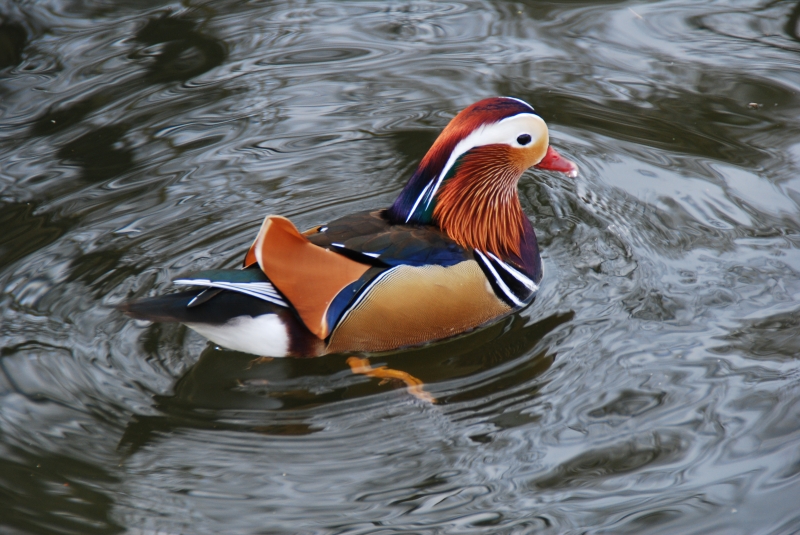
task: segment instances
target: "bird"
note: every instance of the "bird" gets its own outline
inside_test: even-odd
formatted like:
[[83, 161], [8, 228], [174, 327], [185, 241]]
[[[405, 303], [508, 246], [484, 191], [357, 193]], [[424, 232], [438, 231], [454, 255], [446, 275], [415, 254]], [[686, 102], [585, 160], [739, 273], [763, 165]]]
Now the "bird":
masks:
[[[301, 232], [286, 217], [267, 215], [239, 269], [203, 270], [172, 281], [187, 290], [123, 303], [117, 307], [130, 317], [157, 322], [181, 322], [219, 346], [261, 357], [314, 357], [335, 353], [378, 353], [417, 346], [459, 335], [494, 322], [529, 305], [536, 297], [544, 272], [534, 228], [521, 207], [516, 185], [528, 168], [560, 172], [574, 179], [579, 168], [550, 145], [547, 124], [526, 101], [511, 97], [494, 97], [480, 100], [460, 111], [443, 129], [391, 207], [350, 214]], [[377, 375], [363, 360], [353, 360], [351, 367]]]

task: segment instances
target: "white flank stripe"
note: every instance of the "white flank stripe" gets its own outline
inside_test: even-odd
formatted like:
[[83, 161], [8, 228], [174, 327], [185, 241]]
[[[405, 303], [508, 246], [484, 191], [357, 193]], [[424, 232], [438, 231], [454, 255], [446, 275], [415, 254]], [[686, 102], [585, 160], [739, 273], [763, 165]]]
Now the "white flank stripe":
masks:
[[538, 290], [539, 286], [535, 283], [531, 279], [515, 269], [511, 266], [501, 260], [496, 256], [492, 252], [487, 253], [498, 262], [502, 268], [525, 286], [530, 290], [534, 292]]
[[493, 275], [497, 284], [506, 295], [512, 302], [518, 306], [522, 306], [525, 304], [516, 297], [516, 296], [505, 283], [494, 268], [488, 258], [481, 252], [477, 250], [473, 251], [480, 256], [484, 261], [487, 267]]

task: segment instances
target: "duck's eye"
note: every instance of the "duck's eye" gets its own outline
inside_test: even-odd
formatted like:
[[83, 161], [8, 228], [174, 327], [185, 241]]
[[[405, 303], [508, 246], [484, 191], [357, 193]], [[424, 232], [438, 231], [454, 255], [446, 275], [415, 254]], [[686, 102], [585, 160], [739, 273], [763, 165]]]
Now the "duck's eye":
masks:
[[523, 134], [517, 137], [517, 143], [518, 143], [523, 146], [528, 144], [530, 143], [532, 138], [529, 134]]

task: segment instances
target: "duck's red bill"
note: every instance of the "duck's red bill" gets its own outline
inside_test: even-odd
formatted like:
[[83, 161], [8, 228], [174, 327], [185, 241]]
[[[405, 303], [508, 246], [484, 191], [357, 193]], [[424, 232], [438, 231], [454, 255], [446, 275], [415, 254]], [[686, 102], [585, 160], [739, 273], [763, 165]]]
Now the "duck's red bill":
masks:
[[576, 164], [557, 153], [551, 146], [549, 146], [546, 154], [539, 164], [538, 164], [533, 167], [540, 169], [562, 172], [572, 179], [578, 176], [578, 168]]

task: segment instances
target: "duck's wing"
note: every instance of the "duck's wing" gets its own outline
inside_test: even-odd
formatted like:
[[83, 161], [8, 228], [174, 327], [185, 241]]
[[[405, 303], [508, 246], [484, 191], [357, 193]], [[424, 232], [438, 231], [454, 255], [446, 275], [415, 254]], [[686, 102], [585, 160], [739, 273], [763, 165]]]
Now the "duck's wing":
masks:
[[[449, 268], [466, 261], [475, 260], [498, 296], [513, 307], [521, 307], [531, 302], [538, 290], [538, 284], [541, 278], [541, 267], [531, 270], [539, 276], [531, 278], [525, 269], [520, 268], [521, 261], [464, 248], [452, 240], [436, 227], [424, 226], [392, 225], [383, 217], [383, 210], [354, 214], [334, 221], [325, 226], [317, 227], [306, 232], [310, 241], [364, 262], [376, 262], [389, 267], [409, 266], [416, 267], [437, 266]], [[540, 266], [538, 250], [532, 262]]]
[[372, 281], [385, 272], [399, 266], [451, 266], [473, 258], [472, 252], [461, 247], [433, 227], [413, 227], [389, 224], [380, 211], [352, 214], [301, 234], [285, 217], [267, 216], [245, 259], [245, 267], [259, 267], [283, 298], [291, 304], [308, 328], [321, 339], [327, 338], [362, 291], [369, 291]]
[[[325, 225], [320, 225], [301, 233], [312, 244], [334, 251], [359, 263], [379, 267], [390, 267], [402, 265], [422, 266], [427, 265], [449, 266], [474, 258], [473, 252], [460, 246], [435, 227], [428, 226], [391, 225], [384, 217], [384, 210], [376, 210], [352, 214], [335, 220]], [[243, 267], [250, 267], [257, 263], [254, 242], [245, 258]]]
[[207, 288], [207, 290], [199, 294], [187, 304], [189, 308], [200, 305], [219, 293], [219, 291], [226, 290], [244, 294], [285, 307], [289, 306], [288, 302], [284, 299], [264, 273], [258, 269], [252, 269], [234, 270], [228, 269], [226, 270], [211, 270], [196, 272], [178, 279], [173, 280], [173, 284], [178, 285]]
[[258, 265], [271, 282], [291, 304], [307, 327], [321, 339], [325, 339], [335, 324], [340, 303], [350, 301], [363, 284], [362, 277], [374, 266], [347, 257], [331, 249], [314, 244], [307, 237], [300, 233], [288, 219], [278, 216], [267, 216], [248, 255], [254, 256]]
[[[257, 238], [253, 254], [261, 267], [292, 304], [304, 293], [302, 280], [320, 279], [329, 284], [340, 264], [352, 263], [360, 267], [331, 289], [342, 288], [320, 318], [327, 320], [328, 351], [378, 351], [418, 344], [459, 334], [510, 312], [513, 308], [495, 293], [473, 251], [461, 247], [433, 226], [392, 225], [378, 212], [367, 212], [343, 217], [302, 235], [288, 226], [288, 221], [281, 220], [280, 240]], [[290, 257], [288, 249], [281, 249], [280, 241], [291, 241], [300, 253], [291, 253], [292, 277], [300, 277], [295, 284], [296, 294], [290, 295], [279, 280], [276, 270], [291, 271], [286, 262]], [[274, 265], [268, 265], [267, 257], [275, 258]], [[301, 313], [310, 330], [315, 330]], [[326, 305], [316, 301], [317, 308]]]
[[[173, 281], [174, 284], [192, 288], [187, 291], [160, 296], [140, 299], [120, 304], [116, 307], [134, 318], [163, 322], [223, 324], [237, 316], [257, 316], [269, 313], [276, 313], [281, 309], [288, 310], [290, 306], [261, 271], [256, 268], [247, 270], [228, 269], [201, 271], [186, 275]], [[200, 306], [212, 300], [214, 306]]]
[[388, 222], [382, 210], [352, 214], [333, 221], [328, 224], [311, 230], [307, 235], [309, 241], [323, 247], [327, 247], [346, 255], [359, 255], [362, 261], [391, 267], [403, 265], [418, 266], [434, 265], [451, 266], [474, 258], [473, 252], [461, 246], [447, 236], [436, 227], [426, 226], [395, 225]]

